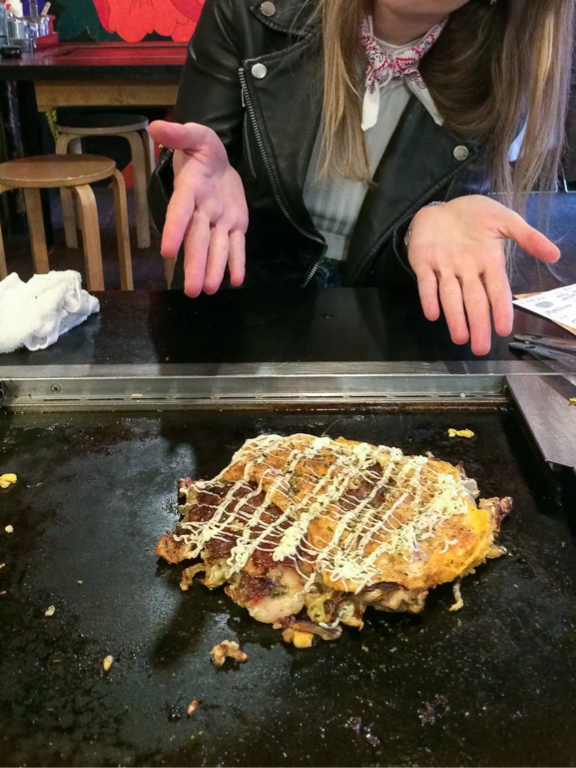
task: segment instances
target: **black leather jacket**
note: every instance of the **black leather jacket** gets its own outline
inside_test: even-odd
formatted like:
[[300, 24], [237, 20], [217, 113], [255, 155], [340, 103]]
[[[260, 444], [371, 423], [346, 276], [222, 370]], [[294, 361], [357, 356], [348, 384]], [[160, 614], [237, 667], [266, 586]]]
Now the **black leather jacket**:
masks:
[[[175, 117], [179, 122], [197, 122], [215, 129], [226, 147], [231, 161], [243, 179], [251, 218], [247, 235], [247, 262], [249, 282], [268, 285], [303, 286], [309, 282], [326, 250], [325, 242], [312, 221], [303, 201], [304, 183], [321, 117], [323, 68], [320, 35], [314, 15], [316, 0], [207, 0], [191, 43], [181, 83]], [[354, 230], [343, 274], [343, 285], [388, 285], [414, 279], [405, 259], [403, 236], [412, 216], [429, 201], [448, 199], [476, 191], [481, 146], [459, 139], [437, 125], [417, 99], [412, 97], [375, 174], [375, 182], [366, 197]]]

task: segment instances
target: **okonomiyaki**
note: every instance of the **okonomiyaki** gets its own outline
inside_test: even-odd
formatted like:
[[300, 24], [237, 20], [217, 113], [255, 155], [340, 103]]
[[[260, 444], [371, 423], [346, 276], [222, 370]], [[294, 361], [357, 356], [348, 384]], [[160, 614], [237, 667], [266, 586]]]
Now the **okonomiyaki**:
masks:
[[181, 522], [159, 540], [156, 553], [171, 563], [194, 561], [183, 573], [181, 587], [187, 590], [196, 574], [203, 573], [203, 584], [212, 589], [226, 584], [225, 592], [256, 619], [284, 630], [285, 639], [305, 648], [315, 633], [329, 640], [339, 636], [342, 624], [361, 628], [367, 606], [386, 611], [422, 612], [430, 588], [464, 577], [488, 559], [502, 554], [495, 542], [501, 522], [512, 506], [510, 498], [478, 500], [477, 485], [460, 468], [428, 456], [405, 456], [400, 449], [346, 440], [298, 434], [290, 436], [264, 435], [248, 440], [233, 457], [231, 463], [212, 480], [180, 480]]

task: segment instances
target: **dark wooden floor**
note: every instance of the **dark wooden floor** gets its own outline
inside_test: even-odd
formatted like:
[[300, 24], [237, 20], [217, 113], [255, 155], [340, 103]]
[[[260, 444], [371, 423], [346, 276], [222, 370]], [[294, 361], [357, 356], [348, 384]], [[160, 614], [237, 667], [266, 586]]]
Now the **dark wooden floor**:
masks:
[[[529, 208], [528, 218], [534, 223], [539, 222], [539, 227], [560, 246], [563, 256], [559, 264], [548, 267], [521, 253], [515, 256], [511, 269], [512, 288], [517, 292], [544, 290], [562, 284], [576, 282], [576, 194], [559, 193], [550, 198], [553, 203], [537, 216], [537, 206], [532, 202]], [[146, 290], [166, 288], [160, 249], [160, 234], [154, 229], [151, 233], [151, 247], [142, 251], [136, 246], [134, 209], [131, 190], [128, 190], [134, 279], [135, 288]], [[120, 285], [111, 189], [96, 188], [103, 252], [105, 283], [106, 289], [119, 289]], [[49, 255], [51, 269], [77, 269], [84, 275], [83, 254], [82, 249], [72, 250], [65, 247], [59, 196], [54, 194], [52, 200], [52, 216], [54, 228], [54, 245]], [[23, 280], [27, 280], [33, 273], [28, 235], [15, 235], [6, 239], [6, 254], [9, 271], [17, 271]]]

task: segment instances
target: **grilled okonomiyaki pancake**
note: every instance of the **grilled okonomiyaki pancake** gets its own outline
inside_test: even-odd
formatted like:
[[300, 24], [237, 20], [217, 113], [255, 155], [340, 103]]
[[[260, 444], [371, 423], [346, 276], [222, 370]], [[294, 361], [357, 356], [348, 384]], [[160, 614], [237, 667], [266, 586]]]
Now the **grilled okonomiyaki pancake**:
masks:
[[[184, 572], [182, 586], [186, 589], [196, 572], [204, 571], [204, 583], [211, 588], [225, 584], [228, 595], [259, 621], [333, 637], [340, 623], [362, 627], [362, 615], [369, 604], [380, 610], [420, 612], [430, 588], [466, 575], [487, 559], [501, 554], [494, 542], [502, 519], [511, 507], [511, 499], [477, 500], [477, 484], [466, 477], [462, 469], [428, 456], [405, 456], [399, 449], [344, 440], [298, 434], [288, 437], [265, 435], [247, 441], [221, 473], [211, 481], [180, 481], [183, 517], [174, 533], [168, 533], [159, 540], [156, 553], [172, 563], [198, 559], [198, 563]], [[300, 620], [297, 615], [306, 612], [308, 619]]]

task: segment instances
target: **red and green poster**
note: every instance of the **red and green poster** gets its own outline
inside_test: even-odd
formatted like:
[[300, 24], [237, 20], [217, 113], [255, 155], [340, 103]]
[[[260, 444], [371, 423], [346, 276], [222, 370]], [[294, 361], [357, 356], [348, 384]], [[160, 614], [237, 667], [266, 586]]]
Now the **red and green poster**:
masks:
[[54, 11], [57, 16], [56, 24], [61, 40], [81, 39], [98, 41], [113, 40], [122, 40], [133, 43], [155, 39], [166, 39], [187, 44], [195, 28], [204, 0], [55, 0]]

